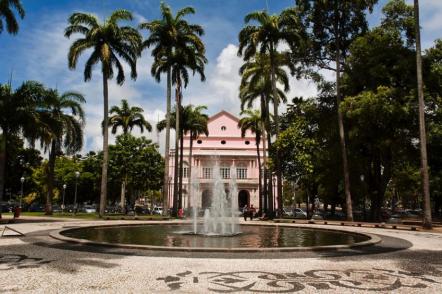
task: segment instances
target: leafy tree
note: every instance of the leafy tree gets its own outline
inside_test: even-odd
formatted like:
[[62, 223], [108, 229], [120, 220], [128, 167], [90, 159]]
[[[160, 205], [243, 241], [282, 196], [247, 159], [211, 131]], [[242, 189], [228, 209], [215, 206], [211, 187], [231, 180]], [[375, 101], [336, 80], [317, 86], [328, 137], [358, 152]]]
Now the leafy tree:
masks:
[[[274, 107], [275, 135], [279, 137], [279, 123], [278, 106], [279, 108], [276, 74], [278, 46], [282, 44], [288, 44], [290, 48], [295, 48], [300, 47], [303, 39], [302, 34], [302, 27], [300, 24], [296, 9], [286, 9], [279, 15], [270, 15], [265, 11], [258, 11], [248, 14], [245, 19], [246, 26], [240, 31], [239, 38], [239, 42], [238, 55], [243, 57], [245, 61], [249, 60], [255, 56], [257, 52], [268, 55], [270, 59], [270, 74], [272, 91], [274, 99], [273, 103]], [[282, 182], [280, 164], [280, 158], [276, 157], [276, 170], [278, 182], [278, 204], [280, 216], [282, 214]], [[256, 24], [247, 24], [255, 21]]]
[[20, 0], [0, 0], [0, 32], [1, 34], [6, 26], [7, 33], [16, 35], [18, 33], [19, 27], [17, 20], [14, 14], [13, 10], [15, 10], [20, 18], [23, 19], [25, 15], [24, 9]]
[[164, 169], [164, 162], [157, 150], [157, 146], [144, 137], [136, 138], [129, 134], [117, 135], [116, 145], [111, 145], [110, 152], [110, 176], [117, 181], [121, 182], [127, 179], [128, 186], [132, 192], [132, 203], [134, 197], [148, 190], [158, 190], [161, 188]]
[[350, 125], [349, 132], [349, 140], [352, 144], [352, 149], [353, 155], [359, 159], [358, 162], [361, 166], [360, 173], [365, 175], [368, 191], [371, 201], [372, 215], [372, 219], [381, 220], [381, 209], [384, 202], [385, 192], [392, 176], [394, 167], [404, 161], [412, 153], [407, 150], [412, 150], [411, 139], [409, 135], [410, 130], [406, 127], [410, 120], [413, 108], [411, 104], [407, 103], [402, 103], [398, 92], [394, 88], [380, 87], [375, 91], [367, 91], [353, 97], [346, 97], [345, 101], [341, 104], [342, 110]]
[[[142, 134], [146, 128], [151, 133], [152, 128], [149, 122], [145, 120], [144, 115], [142, 114], [144, 110], [142, 108], [133, 106], [129, 107], [127, 100], [123, 99], [121, 102], [121, 108], [117, 106], [112, 106], [109, 112], [111, 115], [109, 118], [109, 125], [112, 129], [112, 134], [116, 133], [118, 128], [121, 127], [123, 131], [123, 134], [127, 134], [132, 131], [134, 126], [138, 126]], [[120, 204], [123, 212], [125, 208], [125, 202], [126, 180], [123, 180], [121, 187], [121, 199]]]
[[87, 49], [94, 49], [86, 62], [84, 72], [84, 80], [89, 81], [92, 76], [92, 69], [97, 63], [101, 63], [101, 69], [103, 81], [104, 130], [103, 139], [103, 158], [101, 184], [100, 209], [99, 212], [100, 218], [104, 215], [107, 193], [107, 171], [109, 155], [108, 152], [108, 80], [113, 78], [115, 67], [117, 71], [117, 84], [122, 85], [125, 80], [125, 74], [120, 58], [130, 65], [131, 78], [135, 80], [137, 76], [136, 65], [137, 58], [140, 56], [142, 38], [137, 30], [129, 26], [120, 26], [120, 21], [131, 21], [133, 18], [131, 12], [124, 10], [116, 10], [101, 24], [95, 15], [83, 13], [75, 13], [70, 16], [69, 21], [69, 25], [65, 31], [65, 36], [69, 38], [72, 35], [77, 33], [83, 36], [72, 43], [69, 51], [68, 60], [70, 69], [75, 69], [79, 58]]
[[17, 135], [13, 135], [8, 137], [6, 158], [8, 159], [6, 163], [5, 186], [6, 193], [4, 199], [5, 201], [13, 198], [14, 194], [19, 195], [21, 188], [20, 178], [25, 177], [24, 188], [24, 192], [34, 191], [38, 188], [33, 181], [30, 180], [34, 169], [41, 165], [42, 158], [38, 150], [31, 148], [25, 148], [23, 139], [22, 139]]
[[442, 100], [441, 96], [442, 90], [442, 40], [436, 40], [436, 41], [434, 46], [426, 51], [423, 59], [425, 74], [424, 73], [425, 82], [426, 106], [427, 110], [426, 115], [426, 121], [428, 124], [428, 148], [429, 162], [431, 170], [431, 182], [430, 180], [431, 195], [434, 201], [434, 211], [441, 216], [442, 200], [442, 127], [440, 123], [442, 120]]
[[[140, 29], [146, 29], [151, 32], [149, 36], [143, 43], [143, 48], [148, 48], [153, 47], [152, 54], [154, 62], [150, 71], [155, 78], [159, 83], [162, 74], [167, 73], [167, 87], [166, 134], [165, 159], [166, 164], [163, 185], [163, 199], [167, 199], [168, 191], [169, 187], [167, 186], [169, 173], [168, 166], [169, 162], [170, 134], [171, 92], [172, 85], [176, 85], [176, 102], [178, 111], [175, 129], [179, 135], [179, 114], [182, 97], [182, 86], [187, 87], [189, 75], [188, 69], [199, 73], [202, 81], [205, 80], [204, 71], [204, 65], [207, 61], [204, 55], [205, 51], [204, 45], [200, 38], [205, 33], [201, 26], [194, 24], [190, 24], [183, 18], [187, 15], [196, 13], [194, 9], [189, 6], [179, 10], [174, 16], [170, 7], [163, 2], [160, 7], [162, 15], [162, 19], [146, 23], [140, 25]], [[175, 144], [175, 151], [174, 198], [173, 209], [176, 214], [178, 202], [178, 140], [179, 136], [177, 134]]]
[[54, 181], [54, 173], [56, 158], [63, 148], [67, 154], [72, 154], [81, 150], [83, 143], [84, 112], [82, 106], [86, 101], [82, 94], [75, 92], [67, 92], [59, 94], [57, 90], [47, 89], [43, 105], [38, 111], [40, 124], [37, 128], [36, 135], [44, 148], [49, 150], [49, 158], [47, 168], [47, 192], [45, 213], [51, 215], [52, 213], [52, 204]]
[[[308, 63], [336, 72], [336, 93], [337, 105], [340, 105], [342, 99], [341, 86], [341, 75], [345, 67], [345, 61], [348, 55], [348, 50], [354, 39], [363, 34], [368, 30], [368, 26], [365, 16], [367, 10], [371, 11], [377, 0], [325, 0], [321, 1], [309, 0], [296, 0], [297, 7], [299, 10], [303, 25], [307, 28], [310, 33], [309, 37], [310, 51], [307, 55]], [[353, 220], [351, 191], [350, 190], [350, 177], [347, 154], [347, 150], [344, 125], [342, 113], [338, 107], [338, 121], [343, 167], [346, 199], [347, 219]], [[330, 64], [334, 61], [335, 67]]]
[[35, 127], [38, 121], [37, 106], [42, 103], [44, 95], [44, 87], [39, 83], [32, 81], [28, 81], [23, 83], [20, 87], [13, 91], [10, 85], [0, 85], [0, 126], [2, 133], [0, 140], [0, 201], [2, 201], [4, 192], [5, 170], [8, 161], [7, 156], [7, 151], [12, 145], [8, 144], [13, 137], [21, 134], [32, 142], [34, 139]]

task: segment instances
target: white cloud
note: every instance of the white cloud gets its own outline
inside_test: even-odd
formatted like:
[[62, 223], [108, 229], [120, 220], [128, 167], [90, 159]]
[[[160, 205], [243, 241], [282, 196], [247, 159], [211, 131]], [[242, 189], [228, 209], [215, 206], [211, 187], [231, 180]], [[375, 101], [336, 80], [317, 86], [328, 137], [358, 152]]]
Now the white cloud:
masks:
[[[190, 101], [194, 104], [198, 104], [207, 105], [211, 114], [215, 113], [223, 109], [231, 112], [238, 116], [240, 111], [239, 88], [241, 78], [239, 74], [239, 69], [243, 62], [241, 58], [237, 56], [238, 46], [229, 43], [220, 53], [216, 60], [216, 64], [208, 74], [207, 78], [207, 82], [201, 85], [196, 85], [192, 84], [186, 102]], [[306, 80], [297, 80], [294, 78], [290, 78], [290, 90], [287, 96], [289, 101], [296, 96], [310, 97], [315, 95], [317, 92], [315, 85], [310, 81]], [[281, 109], [284, 110], [285, 106], [281, 105]]]

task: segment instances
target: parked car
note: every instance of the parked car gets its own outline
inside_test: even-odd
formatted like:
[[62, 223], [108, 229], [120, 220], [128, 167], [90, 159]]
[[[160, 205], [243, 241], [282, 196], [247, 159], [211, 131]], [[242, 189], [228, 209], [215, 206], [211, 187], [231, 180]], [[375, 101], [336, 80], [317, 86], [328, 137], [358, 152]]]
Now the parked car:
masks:
[[327, 211], [324, 215], [324, 216], [326, 219], [337, 220], [344, 220], [346, 217], [345, 213], [341, 211], [335, 211], [333, 214], [331, 211]]
[[163, 213], [163, 207], [154, 207], [153, 212], [152, 210], [152, 214], [157, 215], [162, 215]]
[[313, 214], [311, 218], [313, 220], [323, 220], [324, 218], [323, 214], [319, 212], [317, 212]]
[[54, 213], [58, 213], [62, 211], [60, 206], [58, 205], [54, 205], [52, 206], [52, 210]]
[[293, 210], [290, 208], [285, 208], [284, 206], [283, 211], [283, 216], [292, 217], [293, 217]]
[[106, 206], [105, 211], [105, 213], [121, 213], [121, 207], [118, 205], [114, 205], [112, 206]]
[[11, 212], [12, 210], [13, 205], [5, 201], [4, 202], [0, 202], [0, 212], [6, 213], [7, 212]]
[[138, 214], [151, 214], [151, 212], [149, 208], [147, 207], [149, 206], [141, 206], [137, 205], [136, 207], [135, 205], [135, 213]]
[[44, 205], [38, 203], [34, 203], [30, 205], [28, 209], [29, 212], [44, 212], [45, 210], [45, 209]]
[[89, 213], [96, 213], [96, 207], [92, 205], [85, 205], [81, 210], [82, 212]]
[[307, 213], [303, 210], [300, 208], [294, 208], [292, 213], [295, 218], [307, 218]]
[[70, 204], [68, 206], [67, 204], [64, 210], [64, 212], [66, 212], [73, 213], [74, 211], [74, 205]]

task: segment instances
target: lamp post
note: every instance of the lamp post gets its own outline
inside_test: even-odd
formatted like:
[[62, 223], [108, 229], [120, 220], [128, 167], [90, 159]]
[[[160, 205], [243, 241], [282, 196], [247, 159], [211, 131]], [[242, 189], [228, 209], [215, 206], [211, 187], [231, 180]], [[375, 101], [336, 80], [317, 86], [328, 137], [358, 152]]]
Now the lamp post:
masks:
[[74, 202], [74, 215], [76, 214], [77, 210], [77, 193], [78, 179], [80, 175], [80, 173], [81, 172], [77, 171], [75, 173], [76, 180], [75, 181], [75, 185]]
[[[168, 206], [170, 206], [171, 201], [172, 199], [171, 200], [172, 196], [171, 198], [172, 183], [171, 185], [172, 178], [170, 175], [168, 178]], [[167, 215], [169, 211], [169, 207], [163, 207], [163, 215]]]
[[[273, 191], [273, 208], [274, 212], [279, 210], [276, 209], [276, 188], [275, 190], [276, 183], [276, 179], [272, 174], [273, 187], [272, 185]], [[278, 196], [279, 198], [279, 195]]]
[[65, 192], [67, 185], [65, 184], [63, 184], [63, 189], [62, 204], [62, 208], [61, 206], [62, 210], [63, 215], [64, 214], [65, 202]]
[[21, 184], [21, 192], [19, 202], [19, 207], [21, 210], [22, 205], [23, 189], [25, 178], [23, 176], [20, 178]]
[[366, 194], [364, 190], [365, 190], [365, 186], [364, 181], [365, 181], [365, 177], [362, 173], [360, 176], [361, 183], [362, 181], [363, 191], [363, 209], [364, 217], [364, 221], [366, 221]]

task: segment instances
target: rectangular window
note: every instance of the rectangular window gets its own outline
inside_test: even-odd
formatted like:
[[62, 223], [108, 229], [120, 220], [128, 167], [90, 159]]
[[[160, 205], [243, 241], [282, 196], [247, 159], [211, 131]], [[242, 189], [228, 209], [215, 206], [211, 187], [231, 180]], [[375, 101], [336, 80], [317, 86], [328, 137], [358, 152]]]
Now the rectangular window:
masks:
[[203, 167], [202, 172], [203, 170], [203, 178], [206, 179], [211, 179], [212, 177], [212, 168]]
[[224, 167], [220, 168], [220, 175], [222, 179], [229, 179], [230, 177], [230, 168], [228, 167]]
[[237, 178], [240, 179], [247, 179], [247, 168], [237, 168]]
[[183, 178], [188, 178], [189, 176], [189, 168], [188, 167], [184, 167], [183, 170]]

